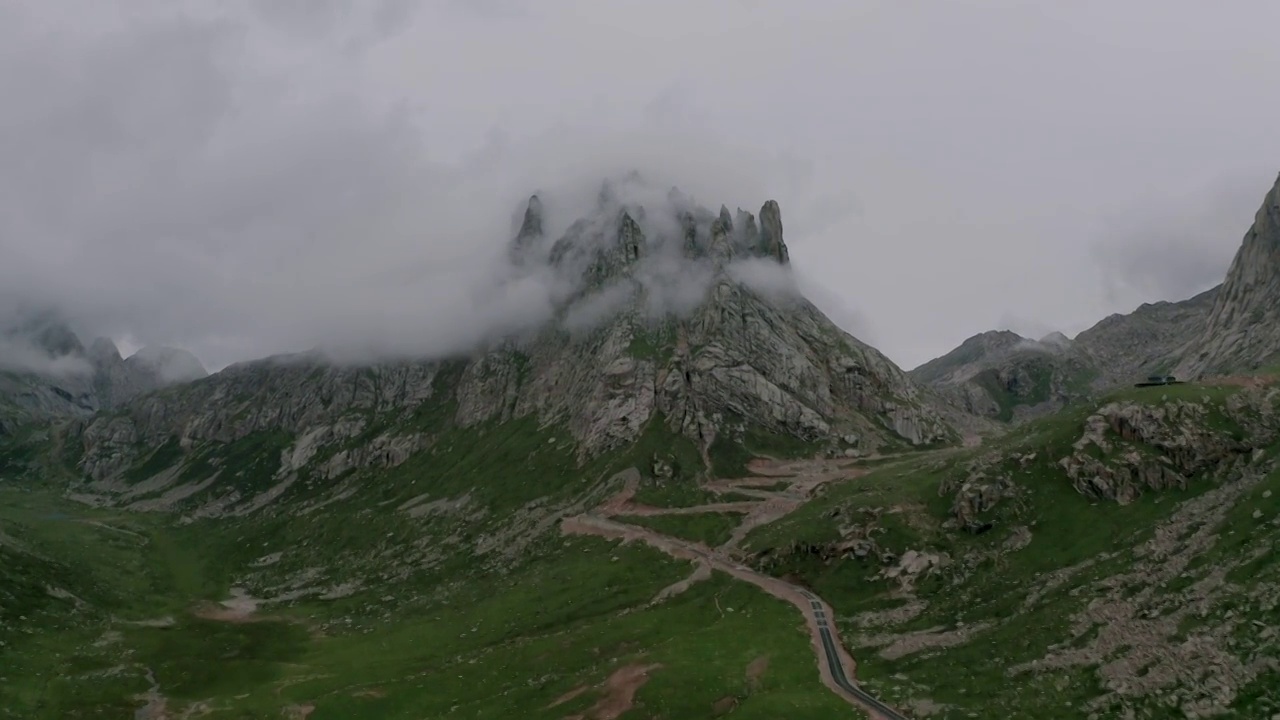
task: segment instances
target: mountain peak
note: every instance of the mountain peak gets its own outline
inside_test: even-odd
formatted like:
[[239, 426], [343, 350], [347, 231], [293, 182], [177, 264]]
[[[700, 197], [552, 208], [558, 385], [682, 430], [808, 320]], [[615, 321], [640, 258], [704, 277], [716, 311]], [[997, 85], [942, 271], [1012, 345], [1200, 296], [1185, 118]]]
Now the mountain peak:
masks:
[[[561, 291], [561, 310], [606, 289], [616, 296], [624, 291], [616, 284], [626, 278], [639, 284], [637, 290], [654, 291], [660, 300], [675, 293], [685, 299], [676, 304], [689, 308], [691, 296], [700, 290], [709, 291], [712, 278], [732, 274], [729, 267], [741, 259], [766, 258], [787, 267], [790, 258], [783, 236], [778, 202], [769, 200], [760, 211], [765, 223], [763, 231], [749, 212], [731, 212], [725, 203], [714, 213], [673, 186], [664, 193], [646, 184], [637, 173], [618, 178], [606, 178], [601, 184], [596, 205], [583, 217], [577, 218], [557, 240], [544, 237], [548, 225], [543, 202], [537, 194], [530, 198], [509, 253], [517, 266], [529, 270], [535, 256], [545, 257]], [[532, 251], [549, 241], [548, 253]]]
[[536, 237], [540, 237], [543, 233], [543, 204], [536, 193], [529, 198], [520, 228], [517, 236], [517, 240]]
[[1038, 340], [1038, 342], [1044, 345], [1062, 348], [1066, 348], [1070, 346], [1072, 341], [1063, 333], [1059, 331], [1053, 331]]

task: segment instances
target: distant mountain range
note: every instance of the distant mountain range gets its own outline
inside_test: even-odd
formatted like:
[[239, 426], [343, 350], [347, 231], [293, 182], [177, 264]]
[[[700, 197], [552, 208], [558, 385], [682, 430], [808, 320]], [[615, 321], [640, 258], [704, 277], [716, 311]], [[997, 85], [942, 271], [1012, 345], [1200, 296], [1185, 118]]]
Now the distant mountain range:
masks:
[[1222, 284], [1183, 301], [1145, 304], [1129, 314], [1113, 314], [1070, 340], [1059, 333], [1036, 341], [1008, 331], [992, 331], [971, 337], [955, 349], [908, 372], [910, 379], [933, 388], [964, 411], [1004, 421], [1020, 421], [1051, 413], [1073, 401], [1146, 379], [1148, 375], [1170, 374], [1183, 379], [1263, 370], [1280, 362], [1280, 180], [1266, 196]]

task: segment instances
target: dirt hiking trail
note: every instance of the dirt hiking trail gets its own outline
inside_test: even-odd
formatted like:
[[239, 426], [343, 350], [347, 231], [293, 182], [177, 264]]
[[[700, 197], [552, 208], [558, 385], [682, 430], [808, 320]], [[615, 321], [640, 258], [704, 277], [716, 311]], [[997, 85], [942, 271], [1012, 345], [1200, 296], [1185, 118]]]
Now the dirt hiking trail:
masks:
[[[562, 520], [561, 532], [643, 542], [673, 557], [696, 563], [693, 575], [662, 590], [652, 602], [660, 602], [709, 577], [714, 569], [756, 586], [771, 595], [795, 606], [802, 614], [810, 636], [822, 682], [829, 689], [876, 720], [903, 720], [905, 716], [879, 702], [857, 686], [854, 674], [856, 664], [827, 622], [836, 615], [830, 606], [807, 589], [750, 568], [740, 561], [746, 556], [739, 546], [751, 530], [786, 516], [810, 500], [821, 486], [834, 480], [854, 478], [867, 473], [868, 469], [833, 460], [793, 460], [755, 459], [747, 466], [753, 476], [737, 479], [720, 479], [703, 484], [701, 488], [716, 494], [731, 493], [758, 499], [673, 508], [653, 507], [632, 502], [639, 483], [638, 473], [630, 476], [622, 489], [594, 510]], [[682, 515], [708, 512], [742, 515], [742, 520], [728, 541], [715, 548], [616, 520], [616, 516]]]

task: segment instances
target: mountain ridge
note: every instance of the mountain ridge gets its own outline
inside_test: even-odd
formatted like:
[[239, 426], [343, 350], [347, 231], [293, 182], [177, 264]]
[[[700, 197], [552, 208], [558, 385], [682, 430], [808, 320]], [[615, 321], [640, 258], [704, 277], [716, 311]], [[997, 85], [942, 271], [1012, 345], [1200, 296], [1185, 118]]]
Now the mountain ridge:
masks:
[[1021, 421], [1055, 411], [1070, 403], [1143, 380], [1150, 375], [1167, 375], [1196, 342], [1221, 290], [1221, 284], [1184, 300], [1144, 303], [1128, 313], [1113, 313], [1072, 338], [1056, 332], [1036, 341], [1008, 330], [987, 332], [972, 336], [948, 353], [907, 372], [913, 379], [942, 393], [955, 406], [973, 414], [1007, 421]]
[[[139, 449], [175, 440], [185, 452], [210, 442], [232, 443], [259, 432], [285, 431], [297, 438], [291, 452], [297, 457], [313, 455], [326, 445], [374, 441], [374, 426], [395, 424], [428, 405], [447, 405], [462, 428], [534, 417], [540, 425], [562, 424], [572, 436], [582, 460], [635, 443], [655, 419], [696, 444], [704, 454], [754, 433], [776, 434], [840, 452], [872, 453], [880, 448], [957, 442], [959, 433], [891, 360], [837, 327], [793, 288], [778, 203], [764, 203], [759, 227], [750, 213], [709, 212], [672, 191], [674, 212], [667, 217], [620, 199], [616, 186], [604, 185], [596, 212], [573, 223], [560, 239], [542, 236], [544, 206], [536, 195], [530, 199], [509, 252], [526, 267], [557, 274], [561, 288], [554, 321], [539, 330], [497, 340], [470, 353], [439, 360], [402, 360], [351, 366], [326, 362], [320, 353], [240, 363], [199, 381], [143, 396], [111, 413], [76, 425], [85, 443], [84, 468], [100, 487], [114, 487], [119, 474], [139, 460]], [[376, 435], [378, 447], [402, 460], [426, 442], [419, 434]], [[688, 277], [700, 284], [701, 294], [671, 294], [673, 266], [675, 284]]]

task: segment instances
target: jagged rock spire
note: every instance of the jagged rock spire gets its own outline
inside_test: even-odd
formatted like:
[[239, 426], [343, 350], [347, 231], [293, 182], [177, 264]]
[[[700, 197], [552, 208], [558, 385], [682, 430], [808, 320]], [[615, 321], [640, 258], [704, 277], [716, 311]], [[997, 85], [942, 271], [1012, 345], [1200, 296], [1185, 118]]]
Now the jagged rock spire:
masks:
[[87, 351], [90, 361], [97, 365], [122, 362], [123, 359], [119, 352], [118, 348], [113, 341], [105, 337], [98, 337], [92, 341]]
[[620, 219], [618, 233], [618, 245], [624, 261], [629, 264], [639, 259], [644, 253], [645, 238], [638, 223], [629, 212], [624, 211]]
[[737, 208], [733, 235], [736, 247], [740, 248], [745, 252], [754, 252], [759, 242], [759, 229], [756, 222], [755, 216], [750, 213]]
[[684, 256], [688, 258], [694, 258], [699, 256], [700, 252], [697, 235], [697, 223], [696, 219], [692, 213], [686, 210], [680, 212], [678, 217], [682, 231], [683, 237], [682, 251]]
[[534, 194], [530, 198], [527, 204], [520, 227], [510, 247], [510, 259], [519, 266], [525, 263], [544, 234], [544, 211], [542, 203], [538, 196]]
[[543, 236], [543, 206], [538, 196], [534, 194], [529, 199], [520, 230], [517, 236], [518, 242], [531, 238]]
[[760, 247], [762, 252], [765, 256], [773, 258], [783, 265], [789, 264], [789, 253], [783, 238], [783, 232], [779, 204], [774, 200], [768, 200], [761, 208], [759, 217], [761, 226]]
[[732, 225], [726, 223], [728, 213], [726, 209], [722, 208], [721, 216], [711, 223], [711, 239], [708, 249], [708, 256], [718, 265], [728, 261], [735, 255], [731, 237]]

